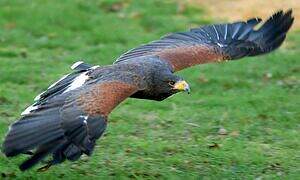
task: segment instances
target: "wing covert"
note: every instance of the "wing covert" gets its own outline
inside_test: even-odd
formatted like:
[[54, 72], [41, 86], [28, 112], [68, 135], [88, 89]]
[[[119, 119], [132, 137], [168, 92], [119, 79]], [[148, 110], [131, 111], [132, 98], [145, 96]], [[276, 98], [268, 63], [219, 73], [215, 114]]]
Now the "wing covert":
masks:
[[139, 87], [133, 84], [128, 83], [120, 81], [106, 81], [101, 83], [94, 85], [87, 90], [83, 90], [78, 96], [77, 102], [82, 108], [84, 112], [90, 115], [102, 115], [106, 116], [120, 103], [128, 97], [130, 96], [139, 90]]

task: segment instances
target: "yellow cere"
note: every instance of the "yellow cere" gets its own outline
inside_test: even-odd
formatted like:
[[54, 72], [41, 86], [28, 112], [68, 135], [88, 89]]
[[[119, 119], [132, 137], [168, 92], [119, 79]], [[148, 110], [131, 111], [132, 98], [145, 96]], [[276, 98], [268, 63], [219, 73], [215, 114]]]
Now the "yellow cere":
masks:
[[175, 89], [182, 91], [185, 91], [189, 86], [186, 81], [179, 81], [175, 83], [174, 88]]

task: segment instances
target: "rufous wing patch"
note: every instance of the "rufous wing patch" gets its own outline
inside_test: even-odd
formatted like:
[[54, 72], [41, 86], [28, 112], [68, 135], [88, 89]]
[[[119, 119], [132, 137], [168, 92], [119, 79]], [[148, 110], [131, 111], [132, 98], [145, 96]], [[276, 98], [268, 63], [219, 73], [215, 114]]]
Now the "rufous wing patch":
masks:
[[182, 46], [174, 48], [164, 49], [163, 50], [156, 53], [161, 59], [167, 61], [171, 66], [174, 71], [178, 71], [183, 69], [189, 67], [199, 64], [222, 61], [227, 58], [226, 56], [219, 52], [217, 48], [206, 45], [195, 45], [191, 46]]
[[94, 86], [89, 90], [83, 93], [79, 96], [78, 103], [88, 115], [102, 115], [106, 116], [120, 103], [139, 89], [135, 86], [124, 82], [114, 81], [112, 82], [104, 82], [100, 84]]

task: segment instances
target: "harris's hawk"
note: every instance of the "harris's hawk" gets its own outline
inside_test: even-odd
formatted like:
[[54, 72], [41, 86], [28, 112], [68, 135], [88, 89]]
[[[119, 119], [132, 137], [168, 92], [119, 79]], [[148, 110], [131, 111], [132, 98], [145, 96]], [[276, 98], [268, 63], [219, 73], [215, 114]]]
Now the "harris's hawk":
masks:
[[160, 101], [180, 91], [190, 91], [189, 86], [182, 78], [173, 73], [193, 65], [239, 59], [246, 56], [254, 56], [271, 52], [280, 46], [286, 38], [286, 34], [293, 23], [292, 10], [286, 12], [280, 11], [271, 16], [267, 21], [258, 28], [254, 29], [262, 21], [258, 17], [242, 22], [223, 24], [209, 25], [192, 29], [186, 32], [173, 33], [165, 36], [160, 39], [133, 49], [120, 56], [113, 65], [103, 66], [94, 66], [81, 62], [77, 62], [72, 66], [73, 72], [65, 76], [51, 86], [44, 92], [35, 98], [34, 104], [26, 109], [19, 120], [12, 124], [3, 144], [3, 153], [9, 157], [21, 154], [30, 154], [30, 158], [20, 165], [20, 170], [26, 170], [42, 160], [48, 155], [52, 155], [51, 161], [47, 162], [46, 168], [67, 160], [76, 161], [82, 154], [91, 155], [95, 146], [96, 140], [101, 137], [106, 128], [108, 116], [116, 106], [128, 97]]

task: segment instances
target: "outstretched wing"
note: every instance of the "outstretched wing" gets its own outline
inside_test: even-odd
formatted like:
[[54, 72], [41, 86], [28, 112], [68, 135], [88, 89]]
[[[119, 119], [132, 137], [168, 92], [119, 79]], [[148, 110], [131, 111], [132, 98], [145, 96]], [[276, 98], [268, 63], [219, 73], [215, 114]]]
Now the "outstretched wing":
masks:
[[136, 76], [132, 74], [124, 72], [121, 76], [124, 80], [118, 78], [114, 78], [102, 80], [96, 79], [94, 83], [89, 83], [83, 87], [61, 94], [39, 104], [37, 109], [25, 115], [11, 126], [3, 145], [3, 152], [8, 156], [13, 156], [36, 149], [30, 158], [20, 165], [20, 170], [25, 170], [31, 167], [47, 156], [48, 154], [52, 154], [53, 158], [48, 164], [48, 166], [62, 162], [66, 159], [71, 160], [76, 160], [84, 153], [90, 156], [95, 145], [95, 141], [102, 135], [106, 127], [107, 116], [119, 103], [137, 91], [140, 88], [135, 84], [136, 80]]
[[287, 31], [288, 31], [293, 23], [292, 10], [290, 10], [285, 13], [282, 11], [277, 12], [266, 21], [259, 29], [255, 30], [254, 27], [260, 23], [261, 19], [257, 18], [251, 19], [245, 22], [237, 22], [229, 24], [222, 24], [205, 26], [193, 29], [187, 32], [175, 33], [165, 36], [158, 40], [131, 50], [120, 56], [115, 63], [119, 63], [127, 61], [131, 61], [139, 57], [158, 56], [159, 58], [168, 62], [175, 72], [194, 65], [218, 61], [239, 59], [245, 56], [253, 56], [267, 53], [279, 47], [285, 39]]

